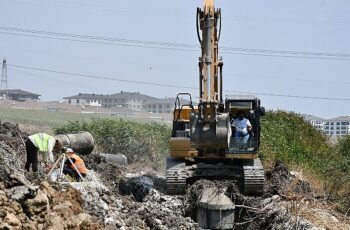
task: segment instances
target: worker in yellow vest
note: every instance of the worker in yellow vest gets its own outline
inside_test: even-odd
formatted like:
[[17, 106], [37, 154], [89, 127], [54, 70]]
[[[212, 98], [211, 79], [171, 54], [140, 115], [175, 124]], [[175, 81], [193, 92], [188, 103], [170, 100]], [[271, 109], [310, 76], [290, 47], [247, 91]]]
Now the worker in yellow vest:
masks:
[[[79, 172], [81, 176], [84, 177], [86, 176], [88, 171], [85, 165], [83, 160], [76, 154], [74, 153], [73, 149], [69, 148], [67, 148], [66, 153], [70, 160], [66, 160], [64, 170], [63, 168], [63, 173], [66, 174], [70, 175], [72, 177], [76, 180], [78, 180], [80, 179]], [[69, 161], [71, 160], [72, 162]], [[74, 163], [74, 167], [73, 165]], [[78, 173], [77, 171], [78, 169]]]
[[25, 169], [29, 172], [31, 164], [32, 166], [32, 171], [35, 173], [39, 172], [38, 171], [38, 151], [39, 153], [39, 157], [41, 162], [45, 163], [46, 165], [47, 166], [54, 161], [53, 152], [60, 152], [62, 147], [61, 143], [53, 137], [45, 133], [37, 133], [28, 137], [28, 138], [25, 143], [26, 147], [27, 157], [27, 161], [25, 165]]

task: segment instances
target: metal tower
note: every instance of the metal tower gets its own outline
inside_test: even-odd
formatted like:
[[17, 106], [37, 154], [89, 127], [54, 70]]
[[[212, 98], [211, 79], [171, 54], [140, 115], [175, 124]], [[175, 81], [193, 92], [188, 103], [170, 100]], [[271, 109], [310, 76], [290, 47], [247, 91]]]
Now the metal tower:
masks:
[[7, 67], [6, 60], [4, 57], [2, 65], [2, 72], [0, 88], [1, 92], [1, 95], [7, 98], [8, 96], [8, 88], [7, 71]]

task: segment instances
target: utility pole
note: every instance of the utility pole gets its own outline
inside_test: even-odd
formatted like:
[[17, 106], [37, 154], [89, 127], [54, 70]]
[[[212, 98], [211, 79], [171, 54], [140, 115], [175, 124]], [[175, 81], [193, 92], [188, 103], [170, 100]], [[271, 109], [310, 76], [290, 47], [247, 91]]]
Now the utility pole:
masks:
[[7, 69], [6, 58], [3, 59], [2, 68], [2, 72], [0, 88], [2, 96], [6, 98], [8, 98], [8, 86], [7, 73]]

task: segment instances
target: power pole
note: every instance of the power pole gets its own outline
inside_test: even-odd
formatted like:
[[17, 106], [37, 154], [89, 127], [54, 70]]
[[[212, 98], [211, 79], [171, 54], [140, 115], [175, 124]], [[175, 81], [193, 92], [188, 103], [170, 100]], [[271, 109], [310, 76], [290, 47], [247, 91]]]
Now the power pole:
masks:
[[3, 59], [2, 68], [2, 72], [0, 88], [1, 90], [1, 94], [6, 98], [8, 98], [8, 86], [7, 73], [7, 69], [6, 58]]

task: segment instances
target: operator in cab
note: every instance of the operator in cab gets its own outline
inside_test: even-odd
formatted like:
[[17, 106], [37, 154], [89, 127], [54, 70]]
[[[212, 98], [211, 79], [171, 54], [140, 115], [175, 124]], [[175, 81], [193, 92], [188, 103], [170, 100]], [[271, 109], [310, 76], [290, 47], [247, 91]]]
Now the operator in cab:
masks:
[[252, 129], [252, 126], [250, 122], [246, 117], [245, 119], [245, 112], [243, 111], [238, 111], [237, 113], [238, 117], [237, 118], [232, 120], [231, 122], [231, 126], [234, 127], [235, 132], [234, 133], [234, 139], [237, 143], [240, 139], [242, 139], [242, 143], [245, 144], [248, 142], [250, 136], [249, 133]]

